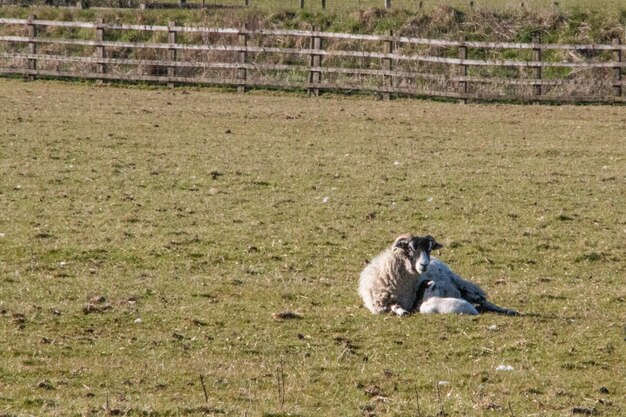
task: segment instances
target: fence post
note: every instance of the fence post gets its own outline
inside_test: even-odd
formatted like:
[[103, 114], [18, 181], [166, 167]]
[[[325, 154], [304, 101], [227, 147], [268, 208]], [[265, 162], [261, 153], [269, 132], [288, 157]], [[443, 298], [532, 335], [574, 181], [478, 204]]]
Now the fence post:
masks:
[[[176, 21], [168, 21], [168, 44], [172, 45], [169, 49], [169, 57], [170, 62], [174, 63], [177, 59], [177, 51], [174, 46], [177, 41], [177, 33], [174, 28], [176, 25]], [[176, 66], [170, 65], [167, 69], [168, 79], [169, 77], [168, 87], [173, 88], [174, 84], [172, 80], [176, 75]]]
[[[34, 55], [37, 53], [37, 44], [35, 39], [37, 35], [37, 27], [34, 21], [37, 17], [34, 15], [29, 15], [27, 24], [29, 41], [28, 44], [28, 48], [29, 54]], [[36, 78], [34, 73], [37, 68], [37, 58], [28, 58], [28, 69], [33, 71], [28, 77], [28, 81], [32, 81]]]
[[[459, 98], [458, 102], [461, 104], [467, 103], [468, 84], [465, 77], [467, 77], [468, 73], [468, 65], [461, 63], [458, 68], [458, 76], [463, 77], [459, 82], [458, 86]], [[465, 44], [465, 37], [461, 36], [459, 40], [460, 44], [459, 47], [459, 60], [466, 60], [468, 57], [468, 50]]]
[[614, 75], [615, 79], [614, 90], [614, 95], [618, 98], [622, 98], [622, 84], [621, 86], [622, 78], [621, 68], [619, 65], [622, 61], [622, 51], [618, 48], [621, 42], [619, 38], [614, 38], [612, 44], [617, 47], [613, 52], [613, 59], [617, 65], [614, 68]]
[[390, 9], [391, 7], [391, 0], [384, 0], [384, 6], [386, 9]]
[[[390, 100], [391, 97], [390, 90], [393, 85], [393, 81], [392, 76], [390, 73], [392, 69], [392, 58], [383, 58], [382, 61], [383, 69], [385, 73], [383, 76], [383, 84], [384, 88], [383, 96], [383, 100]], [[393, 43], [391, 39], [386, 39], [383, 43], [383, 54], [393, 54]], [[390, 37], [394, 35], [392, 31], [387, 31], [386, 35]]]
[[[239, 31], [238, 38], [238, 43], [243, 49], [238, 52], [238, 62], [242, 64], [246, 64], [247, 58], [247, 51], [246, 51], [248, 40], [248, 35], [245, 24], [240, 32]], [[247, 70], [244, 66], [237, 69], [237, 79], [238, 85], [237, 89], [239, 93], [244, 93], [246, 90]]]
[[305, 2], [304, 0], [300, 0], [300, 9], [303, 9], [305, 6]]
[[[310, 57], [310, 64], [311, 68], [309, 76], [309, 83], [312, 85], [309, 89], [309, 96], [318, 97], [319, 95], [319, 84], [321, 81], [321, 72], [319, 69], [321, 65], [321, 56], [313, 53]], [[311, 39], [311, 49], [315, 51], [321, 49], [321, 37], [317, 36], [313, 33]], [[319, 27], [315, 27], [313, 32], [318, 32], [320, 29]]]
[[[535, 81], [537, 81], [534, 85], [534, 95], [538, 97], [542, 95], [542, 86], [540, 82], [542, 78], [542, 67], [539, 65], [534, 67], [534, 77]], [[535, 46], [533, 49], [533, 60], [540, 63], [542, 59], [542, 52], [541, 48], [539, 44], [541, 41], [539, 35], [533, 35], [532, 41]]]
[[[96, 47], [96, 55], [99, 60], [97, 67], [97, 74], [104, 74], [106, 71], [106, 65], [103, 61], [105, 56], [104, 45], [103, 46], [104, 36], [104, 26], [102, 17], [98, 17], [96, 24], [96, 41], [98, 44]], [[104, 80], [100, 79], [97, 81], [100, 83]]]
[[326, 0], [323, 0], [321, 1], [322, 9], [326, 9]]

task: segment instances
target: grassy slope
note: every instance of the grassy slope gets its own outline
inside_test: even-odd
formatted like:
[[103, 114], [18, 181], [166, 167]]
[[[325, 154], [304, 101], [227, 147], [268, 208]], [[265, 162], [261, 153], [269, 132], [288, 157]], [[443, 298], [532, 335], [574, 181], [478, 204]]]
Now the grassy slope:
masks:
[[[614, 37], [624, 39], [624, 27], [626, 23], [626, 6], [621, 1], [600, 3], [583, 0], [561, 1], [562, 7], [557, 10], [550, 6], [552, 2], [531, 2], [532, 7], [521, 9], [518, 2], [503, 2], [494, 0], [483, 3], [472, 9], [467, 8], [468, 2], [426, 2], [427, 7], [418, 10], [413, 4], [400, 3], [389, 11], [379, 7], [367, 7], [370, 3], [335, 6], [329, 0], [329, 8], [323, 12], [316, 1], [303, 10], [293, 6], [299, 3], [290, 0], [282, 2], [253, 2], [254, 7], [233, 7], [229, 8], [211, 7], [200, 10], [159, 10], [87, 9], [83, 10], [49, 7], [0, 7], [0, 17], [25, 17], [34, 13], [39, 19], [94, 21], [99, 15], [105, 22], [165, 25], [171, 20], [184, 25], [240, 27], [245, 24], [248, 28], [289, 28], [310, 29], [317, 26], [326, 31], [361, 33], [383, 33], [391, 29], [396, 35], [454, 39], [462, 35], [470, 40], [509, 41], [530, 41], [532, 32], [540, 34], [544, 42], [577, 43], [610, 43]], [[82, 36], [93, 38], [93, 31], [85, 31]]]
[[[435, 415], [442, 406], [452, 415], [493, 415], [493, 410], [515, 415], [565, 415], [577, 406], [593, 408], [602, 416], [617, 416], [624, 412], [624, 318], [625, 230], [626, 115], [621, 107], [488, 106], [410, 101], [377, 102], [365, 99], [324, 97], [320, 99], [252, 93], [240, 95], [193, 89], [124, 89], [77, 84], [0, 80], [0, 207], [0, 415], [72, 415], [122, 413], [133, 415], [211, 415], [394, 416]], [[371, 316], [361, 306], [355, 289], [362, 265], [403, 231], [431, 233], [447, 245], [439, 256], [463, 275], [482, 285], [497, 303], [529, 314], [516, 318], [487, 315], [476, 318]], [[280, 322], [271, 315], [282, 310], [299, 311], [303, 319]], [[94, 296], [103, 296], [102, 312], [83, 312]], [[282, 408], [276, 381], [282, 365], [285, 391]], [[199, 375], [203, 375], [209, 399], [205, 404]], [[512, 372], [495, 371], [500, 363], [514, 367]]]
[[[484, 8], [504, 10], [509, 9], [519, 9], [521, 4], [524, 3], [524, 8], [537, 9], [554, 9], [555, 0], [474, 0], [474, 8]], [[326, 0], [326, 11], [349, 11], [359, 8], [367, 8], [371, 7], [384, 8], [385, 0]], [[589, 0], [558, 0], [558, 8], [566, 10], [579, 7], [586, 8], [619, 8], [624, 6], [619, 0], [604, 0], [600, 5], [597, 1]], [[280, 8], [299, 10], [300, 1], [296, 0], [249, 0], [250, 5], [259, 9], [273, 9]], [[245, 4], [245, 0], [187, 0], [186, 4], [203, 4], [210, 8], [241, 7]], [[421, 8], [430, 9], [443, 5], [448, 5], [460, 9], [470, 9], [470, 0], [424, 0]], [[392, 9], [418, 9], [419, 0], [391, 0]], [[83, 5], [89, 4], [93, 7], [109, 6], [114, 7], [125, 3], [119, 0], [84, 0]], [[322, 0], [305, 0], [305, 10], [322, 10]], [[178, 0], [132, 0], [133, 4], [137, 5], [142, 2], [147, 4], [156, 3], [178, 3]], [[38, 0], [36, 4], [44, 4], [44, 0]]]

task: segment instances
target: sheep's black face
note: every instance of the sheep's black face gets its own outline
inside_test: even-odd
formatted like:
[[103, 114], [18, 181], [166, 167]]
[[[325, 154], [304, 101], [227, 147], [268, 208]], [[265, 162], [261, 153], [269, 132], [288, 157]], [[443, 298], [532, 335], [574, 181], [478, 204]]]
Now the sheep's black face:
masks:
[[402, 248], [409, 257], [417, 273], [422, 274], [426, 272], [430, 263], [430, 255], [432, 250], [436, 250], [441, 248], [444, 246], [435, 241], [435, 239], [429, 235], [423, 237], [408, 235], [403, 235], [398, 238], [393, 246]]
[[430, 263], [430, 255], [434, 245], [438, 243], [430, 235], [425, 237], [417, 237], [411, 240], [409, 244], [410, 249], [414, 252], [415, 264], [415, 268], [418, 273], [422, 274], [426, 272]]

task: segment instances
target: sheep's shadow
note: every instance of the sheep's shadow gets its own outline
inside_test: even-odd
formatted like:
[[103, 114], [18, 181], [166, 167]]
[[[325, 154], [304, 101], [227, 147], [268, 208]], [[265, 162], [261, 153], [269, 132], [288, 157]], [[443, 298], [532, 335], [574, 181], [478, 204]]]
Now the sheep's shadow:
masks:
[[546, 313], [524, 312], [520, 312], [517, 316], [521, 318], [536, 318], [546, 320], [553, 320], [564, 321], [579, 320], [582, 318], [576, 315], [570, 316], [562, 316], [552, 313]]

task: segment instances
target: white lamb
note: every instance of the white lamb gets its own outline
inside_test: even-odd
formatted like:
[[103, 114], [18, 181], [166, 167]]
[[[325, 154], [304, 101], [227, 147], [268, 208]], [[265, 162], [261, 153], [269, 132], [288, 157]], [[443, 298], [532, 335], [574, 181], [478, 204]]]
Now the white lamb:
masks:
[[445, 263], [434, 257], [430, 256], [431, 251], [444, 247], [431, 236], [422, 237], [405, 234], [398, 237], [391, 247], [375, 257], [360, 274], [359, 293], [366, 307], [374, 314], [382, 313], [390, 311], [401, 316], [419, 310], [419, 304], [422, 300], [423, 293], [417, 294], [421, 283], [427, 281], [433, 281], [439, 290], [439, 297], [463, 299], [476, 306], [479, 311], [488, 311], [510, 315], [517, 315], [516, 311], [499, 307], [487, 301], [486, 293], [478, 286], [463, 279], [453, 272]]
[[473, 315], [478, 315], [479, 313], [474, 306], [467, 301], [463, 299], [448, 297], [441, 297], [442, 292], [433, 281], [424, 281], [423, 283], [426, 287], [422, 301], [419, 310], [421, 314], [449, 314], [451, 313]]

